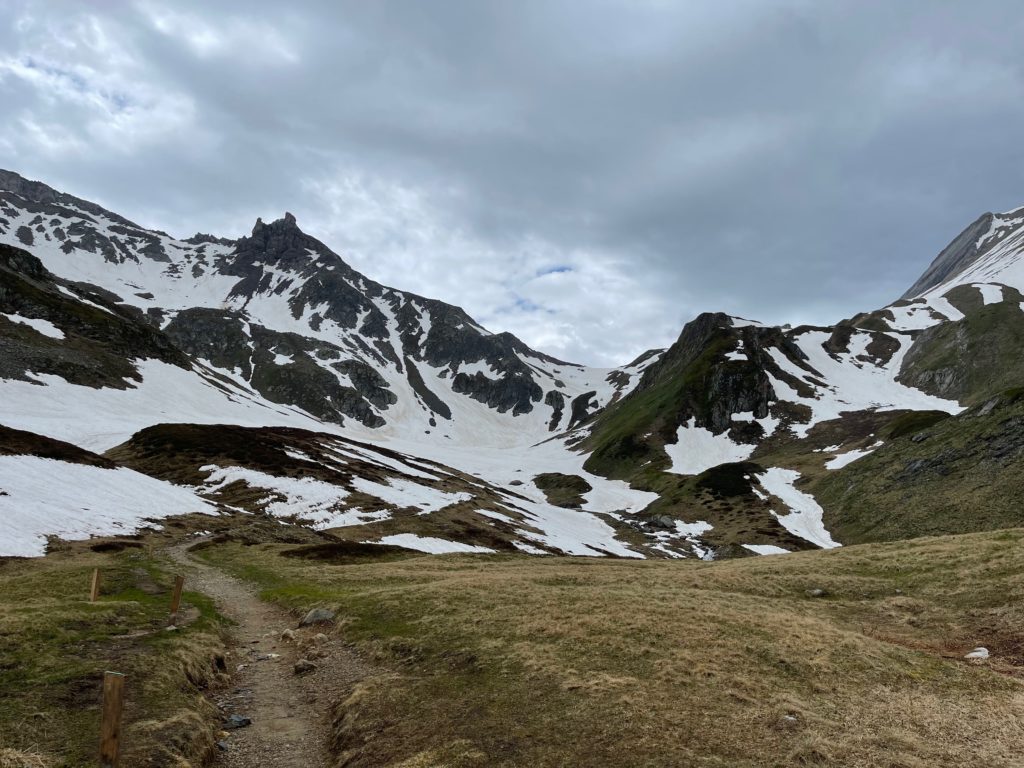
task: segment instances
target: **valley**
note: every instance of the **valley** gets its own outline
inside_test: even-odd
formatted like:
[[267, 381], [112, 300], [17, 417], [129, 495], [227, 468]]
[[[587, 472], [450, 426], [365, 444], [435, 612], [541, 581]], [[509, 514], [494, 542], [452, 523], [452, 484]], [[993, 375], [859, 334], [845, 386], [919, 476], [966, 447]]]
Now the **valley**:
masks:
[[[505, 332], [487, 330], [458, 307], [374, 282], [285, 215], [235, 240], [200, 233], [182, 240], [10, 171], [0, 171], [0, 599], [0, 765], [82, 766], [93, 757], [102, 669], [118, 666], [132, 681], [126, 717], [127, 765], [256, 765], [264, 747], [275, 765], [304, 764], [424, 766], [559, 765], [1015, 765], [1022, 746], [1022, 430], [1020, 348], [1024, 335], [1024, 214], [985, 214], [955, 238], [900, 300], [826, 326], [781, 327], [711, 311], [688, 321], [673, 344], [611, 369], [558, 361]], [[300, 649], [284, 633], [318, 607], [330, 611], [315, 675], [292, 676]], [[163, 611], [175, 573], [188, 577], [187, 622], [168, 632]], [[265, 721], [286, 720], [295, 712], [297, 753]], [[242, 706], [259, 721], [250, 729], [224, 730], [225, 718]], [[85, 601], [87, 576], [97, 566], [105, 575], [102, 601]]]

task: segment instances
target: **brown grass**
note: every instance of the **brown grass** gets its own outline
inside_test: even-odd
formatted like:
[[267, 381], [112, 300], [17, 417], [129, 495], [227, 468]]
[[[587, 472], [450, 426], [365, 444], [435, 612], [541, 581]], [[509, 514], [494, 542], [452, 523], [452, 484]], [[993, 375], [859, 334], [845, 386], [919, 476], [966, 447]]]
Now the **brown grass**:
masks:
[[39, 754], [4, 748], [0, 750], [0, 768], [50, 768], [53, 764], [53, 760]]
[[[1018, 766], [1024, 745], [1024, 602], [1024, 530], [713, 563], [620, 561], [600, 559], [452, 556], [329, 565], [278, 556], [279, 546], [211, 548], [203, 554], [264, 585], [267, 597], [298, 609], [316, 603], [340, 608], [345, 636], [392, 668], [392, 676], [366, 682], [336, 709], [338, 765], [560, 766], [577, 765], [790, 766]], [[961, 656], [978, 644], [994, 652], [990, 663], [969, 664]], [[825, 598], [808, 597], [811, 588], [826, 589]]]

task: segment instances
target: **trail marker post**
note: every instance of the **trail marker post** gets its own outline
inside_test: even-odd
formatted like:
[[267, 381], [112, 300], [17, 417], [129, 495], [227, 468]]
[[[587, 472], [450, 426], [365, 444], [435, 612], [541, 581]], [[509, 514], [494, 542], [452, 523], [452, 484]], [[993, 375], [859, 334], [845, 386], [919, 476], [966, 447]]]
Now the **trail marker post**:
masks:
[[123, 707], [124, 684], [125, 676], [120, 673], [107, 671], [104, 675], [103, 688], [101, 729], [100, 736], [100, 765], [104, 768], [117, 768], [120, 746], [121, 722]]
[[176, 624], [184, 582], [184, 577], [181, 575], [176, 576], [172, 597], [170, 615], [170, 621], [171, 625]]
[[96, 602], [99, 596], [100, 584], [100, 570], [98, 567], [93, 569], [91, 580], [90, 597], [90, 602]]

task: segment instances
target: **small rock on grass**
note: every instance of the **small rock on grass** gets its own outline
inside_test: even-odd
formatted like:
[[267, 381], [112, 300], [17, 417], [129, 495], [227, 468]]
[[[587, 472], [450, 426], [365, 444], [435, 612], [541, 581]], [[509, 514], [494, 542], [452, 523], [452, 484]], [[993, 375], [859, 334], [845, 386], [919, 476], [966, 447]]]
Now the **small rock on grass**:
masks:
[[984, 647], [977, 647], [970, 652], [966, 654], [964, 658], [969, 659], [989, 659], [990, 653], [988, 649]]
[[302, 627], [318, 624], [325, 624], [332, 623], [335, 618], [335, 612], [327, 609], [317, 608], [309, 611], [301, 621], [299, 626]]
[[317, 665], [307, 659], [301, 659], [295, 663], [294, 668], [295, 674], [302, 675], [313, 671], [317, 669]]
[[828, 594], [826, 590], [821, 588], [815, 588], [806, 590], [807, 597], [818, 598], [823, 597]]

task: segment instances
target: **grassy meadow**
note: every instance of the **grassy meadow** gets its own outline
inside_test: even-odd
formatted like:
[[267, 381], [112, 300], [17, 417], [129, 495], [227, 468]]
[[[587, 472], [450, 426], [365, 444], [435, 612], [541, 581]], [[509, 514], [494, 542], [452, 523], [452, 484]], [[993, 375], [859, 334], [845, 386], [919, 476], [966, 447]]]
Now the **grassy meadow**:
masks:
[[[359, 685], [335, 710], [335, 746], [339, 765], [364, 766], [667, 766], [1015, 766], [1024, 750], [1024, 529], [711, 563], [513, 556], [393, 556], [379, 560], [339, 547], [222, 544], [205, 548], [202, 557], [258, 584], [265, 598], [299, 611], [319, 604], [340, 610], [342, 635], [388, 671]], [[990, 648], [992, 659], [968, 662], [962, 656], [978, 644]]]

